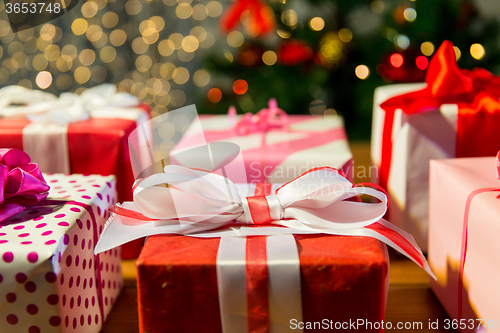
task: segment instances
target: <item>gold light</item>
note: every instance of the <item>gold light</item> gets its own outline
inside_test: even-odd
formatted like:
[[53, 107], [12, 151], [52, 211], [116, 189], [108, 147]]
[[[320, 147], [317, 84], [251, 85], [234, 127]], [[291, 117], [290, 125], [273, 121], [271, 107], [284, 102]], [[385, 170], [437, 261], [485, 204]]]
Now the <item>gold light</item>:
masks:
[[164, 19], [162, 17], [158, 16], [154, 16], [150, 18], [150, 20], [155, 26], [157, 31], [160, 31], [164, 29], [165, 23]]
[[346, 28], [343, 28], [338, 31], [339, 39], [343, 42], [347, 43], [351, 41], [353, 37], [353, 36], [352, 32], [348, 29]]
[[177, 57], [180, 61], [184, 62], [188, 62], [192, 60], [194, 57], [194, 52], [187, 52], [183, 50], [185, 49], [181, 49], [177, 51]]
[[85, 18], [89, 18], [94, 17], [98, 10], [98, 7], [96, 3], [92, 1], [87, 1], [82, 5], [81, 10], [82, 13]]
[[187, 82], [189, 78], [189, 72], [186, 68], [182, 67], [178, 67], [173, 71], [172, 75], [173, 77], [173, 81], [178, 84], [183, 84]]
[[101, 60], [105, 63], [109, 63], [113, 61], [115, 59], [116, 55], [116, 49], [111, 46], [106, 46], [102, 48], [99, 55], [100, 55]]
[[292, 9], [288, 9], [283, 12], [281, 16], [281, 20], [285, 25], [290, 26], [292, 27], [296, 25], [298, 21], [298, 17], [296, 11], [295, 11]]
[[168, 63], [163, 64], [160, 69], [160, 75], [164, 78], [168, 80], [172, 79], [172, 75], [174, 70], [175, 70], [176, 66], [172, 63], [166, 62]]
[[232, 47], [237, 48], [241, 46], [242, 45], [244, 41], [244, 37], [242, 33], [240, 32], [235, 30], [230, 32], [227, 37], [227, 43]]
[[71, 26], [71, 28], [74, 34], [76, 35], [80, 35], [84, 34], [87, 30], [88, 26], [88, 24], [86, 20], [81, 18], [77, 18], [79, 19], [74, 20]]
[[57, 76], [56, 80], [56, 84], [57, 88], [61, 90], [65, 90], [69, 88], [71, 85], [73, 81], [72, 77], [70, 75], [66, 74], [61, 74]]
[[264, 52], [263, 56], [262, 57], [263, 62], [267, 65], [270, 66], [274, 65], [277, 61], [277, 54], [273, 51], [269, 51], [271, 50]]
[[485, 50], [483, 46], [481, 44], [477, 43], [473, 44], [472, 44], [470, 48], [470, 53], [473, 58], [477, 60], [479, 60], [483, 58], [485, 54]]
[[194, 26], [190, 31], [190, 35], [191, 35], [195, 36], [198, 40], [199, 42], [203, 42], [206, 38], [207, 37], [207, 33], [205, 29], [201, 26]]
[[176, 8], [175, 12], [176, 16], [180, 19], [186, 19], [190, 17], [192, 15], [193, 11], [192, 7], [188, 4], [184, 3], [180, 3]]
[[461, 51], [457, 46], [453, 46], [456, 58], [456, 60], [459, 60], [461, 56]]
[[196, 86], [201, 88], [206, 86], [209, 84], [210, 80], [210, 73], [205, 69], [200, 69], [196, 71], [193, 76], [193, 81]]
[[175, 107], [178, 107], [183, 106], [186, 100], [186, 96], [184, 92], [180, 90], [175, 90], [170, 93], [170, 95], [171, 99], [170, 104]]
[[46, 71], [41, 71], [43, 72], [39, 72], [36, 77], [36, 83], [39, 88], [44, 89], [48, 88], [52, 83], [52, 77], [51, 73]]
[[434, 44], [428, 41], [421, 44], [420, 49], [423, 55], [427, 56], [431, 56], [433, 53], [435, 49]]
[[136, 37], [132, 42], [132, 47], [133, 51], [137, 54], [141, 54], [145, 53], [148, 49], [149, 48], [149, 44], [145, 42], [145, 40], [141, 37]]
[[91, 78], [94, 83], [99, 83], [103, 82], [107, 75], [107, 73], [106, 69], [102, 66], [96, 66], [91, 69]]
[[125, 7], [127, 14], [132, 16], [138, 14], [142, 9], [142, 5], [140, 1], [138, 0], [130, 0], [126, 2]]
[[363, 80], [367, 78], [368, 77], [370, 73], [369, 68], [365, 65], [358, 65], [355, 69], [355, 73], [358, 78]]
[[30, 80], [26, 79], [21, 79], [18, 83], [18, 85], [24, 87], [28, 89], [32, 89], [32, 84]]
[[48, 24], [44, 24], [40, 30], [40, 38], [42, 38], [44, 40], [50, 40], [54, 37], [56, 33], [56, 29], [54, 25], [47, 23]]
[[205, 5], [201, 4], [197, 4], [193, 7], [193, 11], [192, 15], [193, 19], [200, 21], [204, 20], [208, 15], [208, 11]]
[[139, 71], [144, 72], [148, 71], [151, 67], [152, 65], [152, 61], [150, 57], [146, 55], [142, 55], [138, 57], [135, 62], [136, 67]]
[[118, 23], [119, 19], [118, 15], [114, 12], [107, 12], [102, 16], [102, 20], [101, 18], [104, 27], [108, 28], [112, 28]]
[[320, 31], [324, 28], [325, 24], [325, 21], [320, 17], [313, 17], [309, 22], [309, 27], [314, 31]]
[[89, 66], [90, 65], [94, 62], [95, 58], [95, 53], [93, 50], [89, 49], [85, 49], [80, 52], [79, 57], [80, 63], [85, 66]]
[[164, 39], [166, 40], [162, 40], [158, 45], [158, 49], [159, 53], [163, 56], [167, 56], [171, 55], [174, 52], [175, 48], [175, 44], [170, 40], [168, 39]]
[[123, 45], [125, 42], [127, 37], [126, 32], [120, 29], [116, 29], [112, 31], [109, 37], [109, 39], [112, 45], [117, 47]]
[[219, 1], [209, 1], [206, 7], [208, 12], [208, 16], [213, 17], [217, 17], [222, 14], [223, 10], [223, 8]]
[[42, 71], [43, 70], [47, 67], [48, 63], [48, 61], [44, 54], [39, 54], [35, 56], [33, 60], [33, 68], [38, 71]]
[[88, 67], [81, 66], [75, 69], [74, 75], [75, 81], [80, 84], [83, 84], [87, 82], [90, 78], [91, 73]]

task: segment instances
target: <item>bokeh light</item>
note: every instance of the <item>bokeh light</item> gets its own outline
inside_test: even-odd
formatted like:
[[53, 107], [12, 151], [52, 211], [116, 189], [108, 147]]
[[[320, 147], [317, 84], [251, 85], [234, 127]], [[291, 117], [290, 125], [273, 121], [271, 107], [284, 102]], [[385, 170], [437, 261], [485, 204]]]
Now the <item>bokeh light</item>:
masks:
[[368, 77], [370, 73], [369, 68], [365, 65], [358, 65], [355, 69], [355, 74], [358, 78], [363, 80], [367, 78], [369, 78]]
[[218, 103], [222, 98], [222, 93], [220, 89], [216, 88], [212, 88], [208, 91], [207, 96], [208, 100], [213, 103]]
[[422, 56], [418, 56], [416, 59], [416, 66], [421, 70], [425, 70], [428, 66], [429, 62], [427, 58], [428, 57]]
[[427, 41], [421, 44], [420, 49], [423, 55], [427, 56], [431, 56], [434, 52], [435, 48], [433, 44], [433, 43]]
[[44, 89], [48, 88], [52, 83], [52, 76], [50, 72], [46, 71], [42, 71], [38, 73], [36, 77], [36, 83], [39, 88]]
[[404, 59], [402, 55], [398, 53], [395, 53], [390, 56], [390, 62], [393, 67], [398, 68], [402, 66], [404, 61]]
[[233, 90], [236, 94], [241, 95], [247, 92], [248, 88], [248, 84], [245, 80], [241, 79], [237, 80], [233, 83]]
[[316, 31], [321, 31], [325, 26], [325, 21], [320, 17], [313, 17], [309, 22], [309, 26], [311, 30]]
[[269, 51], [271, 50], [264, 52], [263, 57], [262, 55], [262, 60], [266, 65], [270, 66], [274, 65], [277, 61], [277, 54], [273, 51]]
[[470, 48], [470, 53], [473, 58], [477, 60], [478, 60], [482, 59], [485, 55], [485, 51], [484, 47], [480, 44], [478, 43], [474, 43], [476, 44], [472, 44]]

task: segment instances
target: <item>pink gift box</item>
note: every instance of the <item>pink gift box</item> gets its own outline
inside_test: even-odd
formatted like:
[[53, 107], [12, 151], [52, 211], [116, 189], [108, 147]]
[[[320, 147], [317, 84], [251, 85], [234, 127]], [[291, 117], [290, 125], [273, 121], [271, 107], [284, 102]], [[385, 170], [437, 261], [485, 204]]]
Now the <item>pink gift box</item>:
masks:
[[[191, 148], [210, 142], [227, 142], [236, 144], [241, 150], [241, 154], [246, 173], [245, 179], [238, 176], [242, 175], [241, 169], [229, 170], [227, 177], [235, 182], [242, 183], [285, 183], [294, 179], [311, 168], [329, 166], [342, 170], [346, 174], [347, 178], [352, 180], [353, 168], [352, 154], [349, 147], [343, 124], [343, 118], [339, 116], [329, 116], [296, 115], [288, 116], [288, 128], [271, 129], [264, 134], [260, 132], [253, 132], [246, 135], [237, 135], [234, 125], [227, 115], [201, 115], [198, 122], [194, 122], [170, 154], [171, 163], [185, 166], [205, 169], [200, 164], [200, 158], [199, 151], [193, 150], [189, 153]], [[240, 117], [236, 117], [233, 123], [237, 123]], [[242, 164], [235, 163], [238, 169]], [[234, 178], [231, 174], [238, 175]]]
[[94, 256], [94, 247], [109, 215], [108, 208], [116, 202], [116, 182], [114, 176], [48, 174], [44, 176], [50, 187], [48, 202], [43, 205], [29, 207], [22, 213], [0, 223], [0, 332], [99, 332], [122, 287], [119, 248]]
[[[490, 157], [432, 160], [430, 164], [429, 243], [428, 259], [431, 267], [438, 279], [431, 282], [432, 288], [451, 318], [455, 320], [461, 332], [476, 332], [481, 318], [485, 325], [482, 329], [487, 332], [497, 332], [500, 327], [500, 287], [498, 281], [500, 274], [500, 251], [498, 247], [498, 237], [500, 233], [500, 201], [499, 197], [500, 183], [496, 176], [495, 157]], [[466, 264], [461, 268], [461, 260]], [[469, 202], [469, 209], [465, 208]], [[461, 330], [460, 323], [464, 323]], [[463, 237], [466, 231], [467, 237]]]

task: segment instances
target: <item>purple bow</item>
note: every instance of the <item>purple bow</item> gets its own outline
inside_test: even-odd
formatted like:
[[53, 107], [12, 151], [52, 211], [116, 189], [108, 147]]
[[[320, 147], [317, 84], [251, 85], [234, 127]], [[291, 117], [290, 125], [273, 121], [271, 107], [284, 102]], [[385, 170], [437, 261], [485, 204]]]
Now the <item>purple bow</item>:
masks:
[[10, 149], [0, 149], [0, 223], [5, 220], [24, 211], [26, 205], [35, 205], [47, 197], [49, 188], [37, 164], [31, 162], [29, 155], [22, 151], [8, 148]]

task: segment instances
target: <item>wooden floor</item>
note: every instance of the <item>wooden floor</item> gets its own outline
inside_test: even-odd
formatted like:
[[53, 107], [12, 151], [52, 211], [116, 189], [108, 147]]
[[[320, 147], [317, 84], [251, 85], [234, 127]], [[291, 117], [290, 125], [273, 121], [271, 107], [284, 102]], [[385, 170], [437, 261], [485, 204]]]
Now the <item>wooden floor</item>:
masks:
[[[391, 322], [395, 329], [398, 322], [408, 325], [415, 325], [422, 324], [412, 329], [398, 331], [417, 332], [454, 332], [443, 328], [443, 321], [448, 317], [429, 287], [428, 277], [426, 273], [409, 260], [394, 252], [390, 252], [391, 259], [389, 291], [385, 318], [385, 322]], [[110, 332], [131, 333], [139, 332], [138, 326], [137, 303], [136, 271], [133, 260], [122, 261], [122, 269], [124, 280], [124, 288], [106, 322], [101, 332]], [[363, 173], [359, 166], [367, 167], [369, 163], [369, 145], [365, 143], [352, 143], [351, 146], [357, 168], [355, 170], [356, 182], [369, 181], [367, 174]], [[429, 329], [429, 322], [440, 321], [439, 329]], [[392, 329], [385, 332], [397, 331]]]

